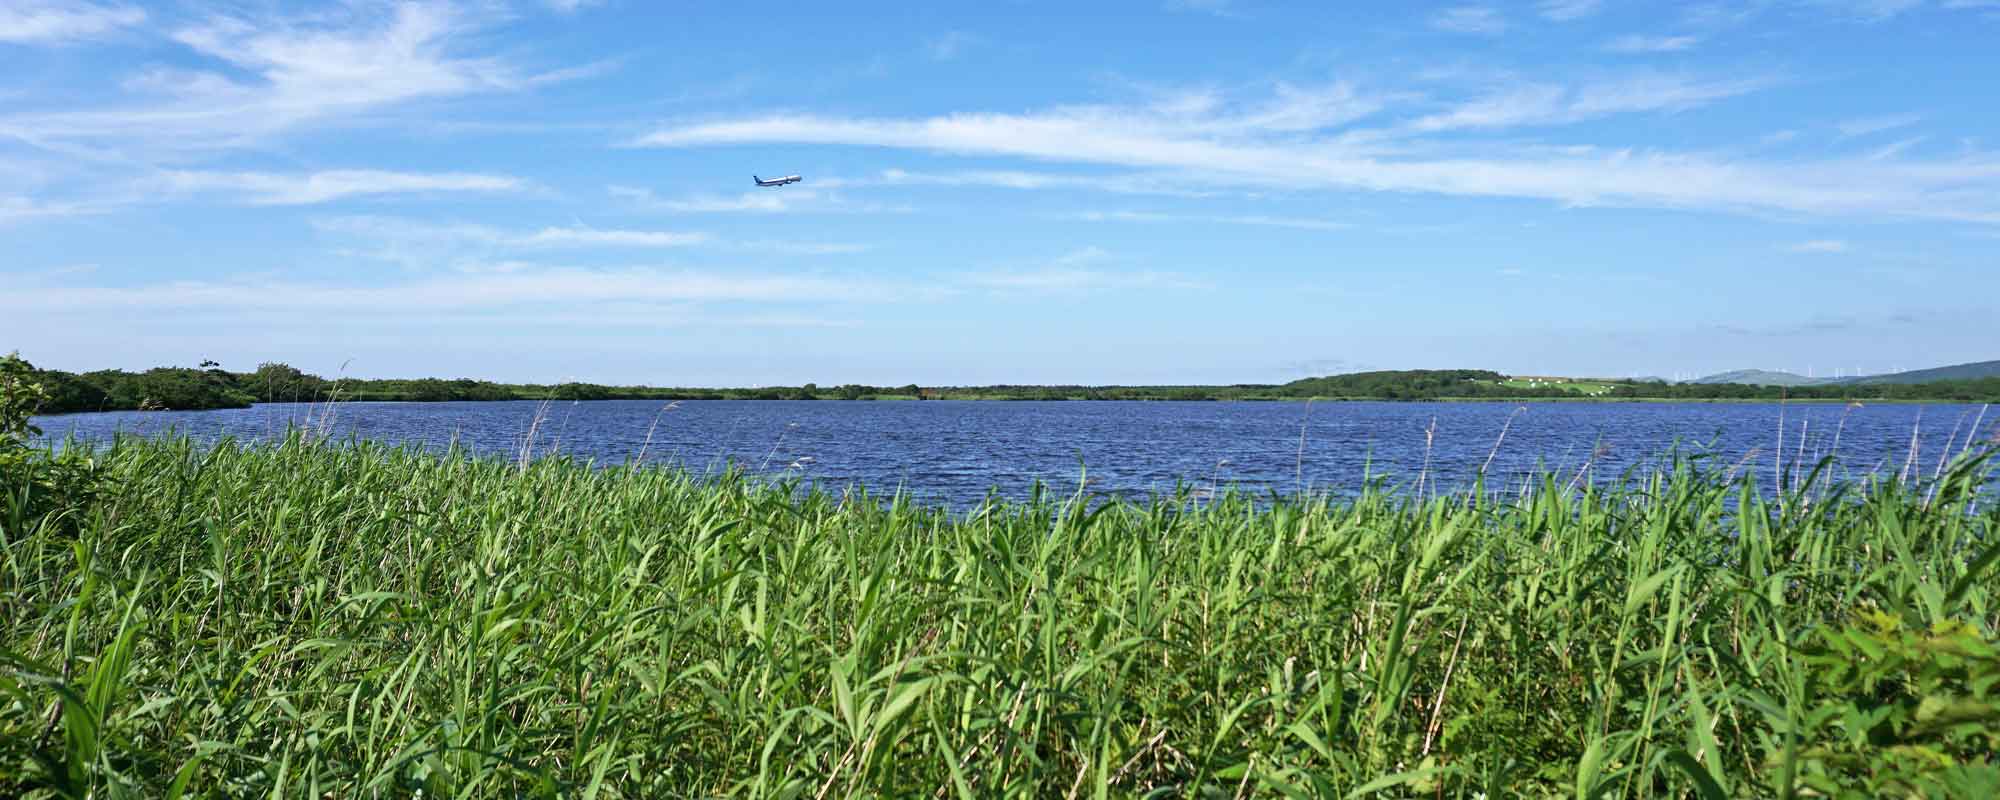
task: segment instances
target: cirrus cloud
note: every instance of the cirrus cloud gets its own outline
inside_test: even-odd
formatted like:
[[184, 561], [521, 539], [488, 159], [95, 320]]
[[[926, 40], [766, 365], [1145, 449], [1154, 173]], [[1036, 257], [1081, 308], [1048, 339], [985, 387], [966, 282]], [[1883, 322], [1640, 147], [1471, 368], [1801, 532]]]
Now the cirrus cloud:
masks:
[[139, 25], [148, 18], [144, 9], [128, 5], [54, 0], [15, 0], [0, 7], [0, 43], [29, 44], [61, 44], [102, 37], [118, 30]]
[[505, 192], [520, 189], [523, 182], [510, 176], [472, 173], [415, 173], [374, 170], [332, 170], [299, 174], [176, 170], [157, 175], [157, 183], [169, 191], [199, 193], [216, 192], [234, 196], [252, 205], [309, 205], [362, 196], [447, 192]]
[[1620, 114], [1677, 113], [1775, 85], [1773, 79], [1752, 77], [1699, 82], [1668, 74], [1643, 73], [1623, 79], [1568, 86], [1530, 84], [1472, 100], [1393, 128], [1297, 131], [1241, 125], [1247, 111], [1168, 114], [1145, 106], [1062, 107], [1027, 113], [964, 112], [922, 117], [847, 117], [775, 114], [712, 120], [662, 127], [633, 141], [636, 146], [680, 148], [748, 144], [847, 145], [1145, 170], [1189, 185], [1413, 193], [1542, 199], [1572, 206], [1622, 206], [1809, 215], [1891, 215], [2000, 224], [2000, 158], [1978, 152], [1928, 161], [1851, 159], [1761, 160], [1726, 152], [1677, 152], [1665, 149], [1599, 146], [1544, 147], [1512, 140], [1434, 140], [1434, 134], [1559, 125]]

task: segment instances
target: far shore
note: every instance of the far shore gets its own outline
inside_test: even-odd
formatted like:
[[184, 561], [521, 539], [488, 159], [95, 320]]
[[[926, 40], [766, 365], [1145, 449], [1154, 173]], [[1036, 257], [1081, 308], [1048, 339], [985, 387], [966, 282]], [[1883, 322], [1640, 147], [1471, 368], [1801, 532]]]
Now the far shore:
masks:
[[[1992, 401], [1972, 399], [1839, 398], [1654, 398], [1632, 397], [1541, 397], [1519, 398], [1461, 397], [1416, 398], [1350, 397], [1143, 398], [1107, 398], [1061, 397], [1033, 398], [982, 396], [947, 397], [922, 399], [923, 403], [940, 401], [994, 403], [1052, 402], [1079, 403], [1129, 402], [1196, 403], [1350, 403], [1354, 402], [1530, 405], [1540, 403], [1579, 404], [1671, 404], [1842, 405], [1851, 403], [1909, 405], [1983, 405]], [[462, 399], [432, 400], [343, 398], [332, 402], [339, 405], [366, 403], [412, 405], [506, 402], [529, 403], [556, 402], [773, 402], [771, 398], [689, 398], [673, 400], [658, 398], [612, 398], [581, 400], [541, 400], [524, 398]], [[97, 413], [143, 413], [189, 411], [237, 410], [272, 405], [319, 405], [325, 402], [259, 402], [246, 405], [190, 409], [85, 409], [42, 412], [36, 416], [49, 417]], [[911, 395], [851, 398], [776, 399], [777, 402], [916, 402], [920, 399]]]

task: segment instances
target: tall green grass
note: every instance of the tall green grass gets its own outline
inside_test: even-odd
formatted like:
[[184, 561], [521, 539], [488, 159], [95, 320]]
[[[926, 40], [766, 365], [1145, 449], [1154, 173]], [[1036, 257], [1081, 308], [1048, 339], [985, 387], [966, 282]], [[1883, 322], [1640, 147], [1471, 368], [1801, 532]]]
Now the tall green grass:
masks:
[[961, 513], [648, 469], [599, 469], [555, 457], [528, 464], [293, 440], [273, 447], [130, 440], [71, 462], [60, 482], [5, 475], [0, 526], [0, 795], [34, 797], [956, 797], [1253, 796], [1592, 797], [1993, 796], [2000, 791], [2000, 656], [1993, 645], [2000, 618], [2000, 512], [1975, 494], [1989, 462], [1968, 457], [1925, 486], [1796, 478], [1797, 492], [1763, 498], [1752, 481], [1686, 459], [1609, 489], [1544, 475], [1526, 491], [1419, 498], [1377, 487], [1352, 500], [1179, 496], [1139, 505], [1061, 496]]

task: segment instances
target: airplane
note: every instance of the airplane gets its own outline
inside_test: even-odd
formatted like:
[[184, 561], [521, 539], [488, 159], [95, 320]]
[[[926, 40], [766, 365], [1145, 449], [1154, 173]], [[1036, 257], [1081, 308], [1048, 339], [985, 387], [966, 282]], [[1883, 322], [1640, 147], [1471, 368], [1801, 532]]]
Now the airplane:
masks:
[[801, 176], [794, 174], [771, 179], [763, 179], [757, 176], [753, 175], [753, 180], [757, 186], [764, 187], [777, 187], [792, 183], [797, 183], [802, 181]]

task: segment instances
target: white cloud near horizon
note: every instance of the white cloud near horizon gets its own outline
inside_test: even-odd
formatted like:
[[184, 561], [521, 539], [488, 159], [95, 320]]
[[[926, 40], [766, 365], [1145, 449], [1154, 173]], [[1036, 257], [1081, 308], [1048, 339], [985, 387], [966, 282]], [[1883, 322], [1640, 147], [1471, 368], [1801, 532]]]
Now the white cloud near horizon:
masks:
[[98, 38], [119, 30], [139, 25], [148, 19], [143, 8], [122, 4], [104, 4], [74, 0], [11, 0], [0, 7], [0, 43], [29, 44], [62, 44]]
[[1790, 252], [1799, 253], [1834, 254], [1847, 252], [1850, 248], [1848, 243], [1843, 240], [1823, 239], [1802, 242], [1792, 245], [1787, 248]]

